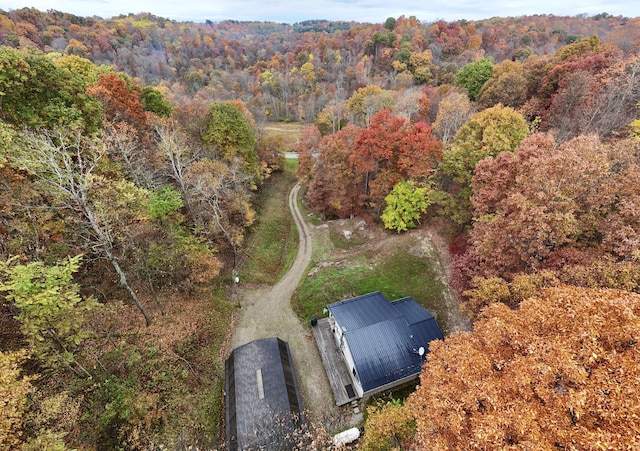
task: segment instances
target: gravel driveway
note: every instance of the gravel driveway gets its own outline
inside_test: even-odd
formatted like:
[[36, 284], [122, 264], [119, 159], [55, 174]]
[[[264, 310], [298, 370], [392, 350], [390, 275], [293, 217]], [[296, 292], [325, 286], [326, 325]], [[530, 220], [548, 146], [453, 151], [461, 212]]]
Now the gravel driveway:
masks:
[[239, 285], [237, 293], [241, 308], [235, 321], [230, 344], [232, 349], [256, 339], [277, 337], [289, 343], [301, 392], [304, 407], [313, 419], [319, 421], [340, 416], [343, 412], [335, 405], [331, 389], [328, 382], [320, 356], [309, 328], [302, 324], [291, 308], [290, 300], [301, 279], [307, 272], [312, 256], [313, 231], [304, 219], [298, 208], [297, 199], [300, 185], [296, 184], [289, 195], [289, 205], [299, 233], [300, 244], [297, 255], [289, 270], [277, 284], [271, 287], [255, 289], [246, 289]]

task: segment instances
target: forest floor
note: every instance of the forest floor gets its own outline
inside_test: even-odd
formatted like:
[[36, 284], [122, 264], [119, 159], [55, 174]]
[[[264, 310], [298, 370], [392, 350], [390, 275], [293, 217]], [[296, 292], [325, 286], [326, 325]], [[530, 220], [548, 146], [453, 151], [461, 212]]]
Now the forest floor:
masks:
[[[296, 185], [289, 195], [289, 206], [297, 227], [300, 241], [297, 256], [286, 274], [273, 286], [239, 284], [235, 289], [234, 296], [240, 307], [235, 317], [230, 345], [230, 350], [256, 339], [276, 336], [288, 342], [290, 346], [300, 386], [303, 403], [312, 419], [328, 429], [338, 429], [352, 424], [357, 417], [349, 407], [338, 408], [335, 404], [331, 390], [310, 328], [301, 321], [291, 307], [291, 298], [303, 277], [310, 277], [311, 262], [322, 265], [326, 261], [344, 260], [350, 257], [348, 249], [336, 249], [331, 244], [330, 233], [341, 233], [343, 229], [353, 230], [355, 234], [366, 234], [366, 247], [381, 259], [386, 253], [410, 243], [407, 248], [412, 253], [435, 253], [440, 264], [439, 273], [442, 280], [446, 285], [448, 262], [448, 251], [445, 241], [432, 230], [425, 228], [405, 234], [391, 234], [372, 226], [358, 232], [357, 220], [336, 221], [315, 226], [306, 221], [298, 207], [297, 198], [300, 187]], [[443, 293], [443, 301], [446, 305], [448, 330], [452, 332], [469, 328], [468, 319], [461, 314], [454, 293]], [[362, 253], [361, 245], [351, 253]]]

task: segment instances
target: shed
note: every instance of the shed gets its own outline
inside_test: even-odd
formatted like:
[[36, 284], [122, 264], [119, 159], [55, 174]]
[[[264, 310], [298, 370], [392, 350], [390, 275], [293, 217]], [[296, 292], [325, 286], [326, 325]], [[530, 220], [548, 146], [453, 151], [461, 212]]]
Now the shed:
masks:
[[374, 292], [328, 305], [329, 317], [335, 341], [343, 356], [351, 375], [355, 392], [361, 397], [392, 388], [417, 377], [421, 371], [430, 341], [444, 338], [442, 332], [434, 316], [412, 298], [407, 297], [391, 302], [381, 292]]
[[277, 449], [278, 435], [285, 434], [295, 428], [299, 422], [304, 420], [300, 394], [288, 343], [274, 337], [253, 341], [234, 349], [225, 363], [226, 415], [226, 433], [227, 449], [231, 451], [249, 449]]

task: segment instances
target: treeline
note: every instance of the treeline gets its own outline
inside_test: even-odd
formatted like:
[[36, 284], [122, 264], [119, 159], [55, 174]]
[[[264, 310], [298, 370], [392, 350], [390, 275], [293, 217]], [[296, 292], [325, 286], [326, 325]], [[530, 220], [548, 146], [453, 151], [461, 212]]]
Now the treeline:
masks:
[[[351, 22], [308, 21], [292, 25], [268, 22], [206, 21], [202, 23], [177, 22], [148, 14], [121, 16], [110, 19], [78, 17], [57, 11], [42, 12], [35, 9], [24, 8], [0, 13], [0, 44], [21, 48], [34, 47], [46, 52], [56, 52], [88, 58], [96, 64], [113, 66], [146, 84], [159, 87], [168, 97], [180, 100], [197, 97], [212, 101], [239, 99], [244, 101], [257, 120], [287, 120], [311, 122], [325, 106], [345, 101], [358, 89], [373, 84], [390, 90], [424, 84], [440, 85], [452, 82], [454, 74], [465, 65], [480, 58], [491, 58], [497, 63], [507, 60], [524, 61], [529, 55], [552, 55], [561, 47], [585, 37], [598, 36], [602, 42], [614, 44], [626, 54], [632, 54], [639, 45], [637, 19], [610, 16], [604, 13], [593, 17], [562, 17], [547, 15], [488, 19], [480, 21], [466, 21], [422, 23], [414, 17], [389, 18], [384, 24], [366, 24]], [[416, 68], [411, 60], [429, 59], [429, 73], [420, 62]]]

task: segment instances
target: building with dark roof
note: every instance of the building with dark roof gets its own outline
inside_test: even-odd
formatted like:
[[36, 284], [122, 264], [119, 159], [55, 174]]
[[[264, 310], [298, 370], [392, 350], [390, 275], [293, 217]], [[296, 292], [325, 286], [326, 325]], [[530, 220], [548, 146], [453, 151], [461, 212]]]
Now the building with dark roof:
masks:
[[304, 420], [301, 398], [288, 343], [274, 337], [254, 341], [234, 349], [225, 363], [226, 415], [226, 436], [228, 451], [251, 449], [279, 449], [279, 439], [295, 428], [299, 422]]
[[328, 305], [330, 323], [334, 338], [343, 356], [352, 378], [354, 391], [360, 398], [395, 387], [416, 378], [420, 373], [429, 349], [429, 342], [436, 339], [444, 339], [443, 334], [434, 317], [411, 297], [407, 297], [391, 302], [379, 291]]

